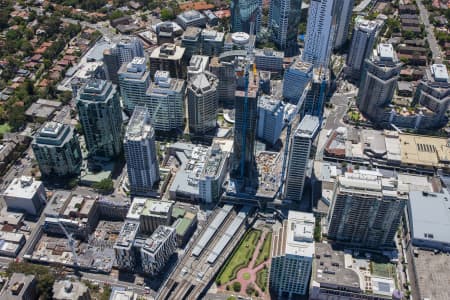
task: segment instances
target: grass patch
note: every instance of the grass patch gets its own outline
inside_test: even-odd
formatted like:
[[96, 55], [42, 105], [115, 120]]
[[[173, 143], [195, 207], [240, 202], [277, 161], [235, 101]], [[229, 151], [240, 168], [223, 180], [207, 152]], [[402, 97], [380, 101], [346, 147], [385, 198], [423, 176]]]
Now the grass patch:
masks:
[[0, 125], [0, 134], [2, 134], [7, 133], [11, 131], [11, 126], [7, 123], [3, 123], [5, 124]]
[[231, 257], [229, 258], [220, 272], [216, 282], [219, 285], [225, 284], [235, 279], [239, 270], [245, 267], [247, 267], [252, 257], [261, 234], [261, 230], [250, 230], [245, 234], [244, 238], [239, 245], [234, 251]]
[[372, 271], [373, 275], [383, 277], [391, 278], [395, 278], [395, 267], [393, 264], [389, 263], [379, 263], [373, 262], [371, 263]]
[[251, 276], [250, 274], [246, 272], [246, 273], [243, 274], [243, 279], [246, 280], [250, 280]]
[[268, 268], [264, 267], [256, 273], [256, 283], [260, 289], [264, 292], [265, 292], [267, 288], [268, 274]]
[[257, 266], [262, 263], [268, 259], [270, 255], [271, 245], [272, 236], [272, 232], [269, 232], [265, 237], [264, 242], [261, 248], [260, 248], [258, 256], [255, 262], [255, 266]]

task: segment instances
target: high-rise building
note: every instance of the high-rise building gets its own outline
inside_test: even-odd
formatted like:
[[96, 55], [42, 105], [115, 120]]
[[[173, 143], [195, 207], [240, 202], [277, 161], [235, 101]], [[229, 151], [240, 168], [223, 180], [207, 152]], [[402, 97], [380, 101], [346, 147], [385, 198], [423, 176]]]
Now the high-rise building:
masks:
[[312, 115], [321, 118], [323, 113], [323, 109], [326, 98], [329, 91], [330, 83], [330, 73], [328, 68], [315, 68], [313, 71], [313, 76], [311, 81], [306, 88], [306, 93], [303, 99], [303, 113]]
[[144, 234], [151, 234], [156, 230], [158, 226], [163, 225], [170, 226], [172, 219], [172, 212], [174, 203], [173, 201], [153, 199], [143, 198], [139, 197], [135, 197], [130, 207], [126, 216], [126, 219], [130, 221], [139, 221], [140, 226], [139, 229], [139, 233]]
[[381, 122], [385, 108], [392, 100], [397, 84], [402, 64], [398, 59], [393, 47], [391, 44], [379, 44], [370, 59], [366, 59], [363, 72], [356, 103], [360, 111], [373, 122]]
[[104, 56], [104, 61], [107, 71], [107, 78], [113, 82], [114, 84], [118, 84], [118, 78], [117, 73], [119, 69], [123, 64], [131, 61], [135, 57], [145, 57], [144, 51], [143, 44], [139, 38], [135, 37], [123, 37], [114, 47], [105, 50], [103, 54]]
[[168, 132], [172, 130], [182, 129], [184, 124], [184, 107], [185, 81], [181, 79], [171, 78], [168, 71], [157, 71], [154, 76], [154, 80], [147, 91], [147, 97], [146, 106], [149, 111], [152, 124], [155, 130]]
[[155, 183], [159, 181], [159, 165], [155, 143], [155, 133], [153, 127], [150, 122], [150, 118], [147, 108], [138, 106], [134, 110], [133, 114], [128, 124], [124, 140], [124, 149], [127, 166], [127, 171], [131, 194], [136, 195], [147, 195], [152, 189]]
[[181, 38], [181, 46], [185, 49], [184, 58], [186, 60], [190, 60], [193, 55], [200, 54], [201, 52], [201, 32], [202, 32], [201, 28], [189, 26], [190, 27], [187, 27], [183, 34]]
[[252, 187], [255, 181], [255, 143], [257, 128], [257, 122], [258, 106], [257, 108], [259, 89], [259, 79], [257, 73], [249, 72], [248, 79], [248, 94], [245, 90], [246, 74], [238, 79], [238, 88], [235, 94], [235, 114], [234, 137], [232, 165], [231, 177], [240, 182], [238, 189]]
[[80, 145], [78, 139], [72, 127], [68, 125], [55, 122], [47, 122], [36, 134], [32, 143], [32, 148], [39, 166], [42, 176], [50, 176], [61, 177], [77, 175], [80, 173], [82, 162], [82, 155]]
[[269, 71], [276, 73], [280, 73], [283, 69], [284, 52], [276, 51], [270, 48], [263, 49], [254, 49], [255, 61], [258, 70]]
[[284, 194], [284, 198], [299, 203], [302, 199], [311, 148], [315, 137], [319, 129], [320, 123], [318, 116], [305, 115], [290, 139], [288, 163], [286, 173], [286, 181]]
[[356, 170], [352, 173], [348, 172], [343, 175], [338, 177], [337, 183], [335, 187], [331, 210], [329, 217], [328, 237], [337, 241], [350, 244], [361, 247], [377, 248], [384, 247], [392, 247], [394, 243], [394, 238], [401, 220], [407, 200], [407, 194], [400, 194], [397, 190], [397, 181], [393, 178], [387, 178], [377, 171]]
[[202, 46], [202, 55], [211, 56], [216, 56], [220, 55], [223, 51], [224, 45], [224, 41], [225, 33], [210, 29], [203, 29], [201, 34]]
[[193, 55], [189, 62], [189, 64], [187, 67], [187, 79], [189, 80], [195, 75], [197, 75], [203, 73], [208, 70], [209, 61], [209, 57], [208, 56], [198, 55]]
[[336, 25], [334, 41], [334, 49], [338, 49], [342, 47], [346, 43], [348, 36], [349, 27], [351, 19], [354, 4], [354, 0], [340, 0], [335, 3], [335, 12]]
[[347, 58], [346, 64], [349, 69], [348, 71], [349, 75], [355, 79], [359, 79], [361, 76], [361, 72], [363, 68], [364, 61], [369, 58], [373, 51], [374, 45], [378, 31], [378, 23], [374, 21], [365, 20], [365, 19], [358, 17], [355, 22], [355, 26], [353, 30], [351, 46]]
[[180, 47], [173, 44], [166, 43], [158, 47], [153, 50], [150, 56], [150, 73], [153, 78], [158, 70], [170, 72], [170, 76], [173, 78], [184, 78], [182, 59], [185, 51], [185, 48]]
[[138, 261], [136, 257], [134, 245], [134, 241], [139, 232], [139, 222], [132, 220], [126, 220], [123, 224], [120, 232], [117, 238], [113, 247], [118, 268], [120, 270], [134, 271], [138, 266]]
[[150, 84], [150, 73], [146, 67], [146, 59], [143, 57], [134, 57], [131, 62], [126, 63], [122, 65], [118, 72], [120, 92], [123, 102], [124, 107], [127, 111], [132, 112], [135, 106], [145, 106], [146, 96], [146, 92]]
[[[261, 25], [262, 5], [262, 0], [232, 0], [230, 5], [231, 17], [230, 24], [231, 22], [231, 32], [245, 32], [251, 34], [255, 34], [259, 33]], [[251, 25], [252, 21], [254, 24], [254, 32], [250, 33]]]
[[446, 113], [450, 107], [450, 84], [449, 75], [447, 68], [444, 64], [433, 64], [426, 72], [424, 78], [420, 81], [415, 93], [414, 102], [426, 107], [436, 114], [435, 119], [437, 119], [437, 124], [444, 126], [448, 120]]
[[311, 63], [303, 61], [300, 57], [297, 57], [285, 72], [283, 80], [283, 97], [293, 104], [297, 104], [309, 82], [311, 81], [313, 72], [313, 66]]
[[270, 3], [269, 18], [268, 25], [272, 40], [279, 48], [284, 50], [287, 52], [294, 54], [298, 51], [298, 45], [297, 41], [298, 37], [298, 28], [300, 23], [302, 0], [272, 0]]
[[95, 79], [91, 79], [82, 86], [77, 96], [77, 107], [89, 155], [93, 157], [98, 157], [106, 159], [110, 159], [119, 155], [122, 151], [122, 113], [120, 108], [119, 97], [116, 87], [109, 81]]
[[328, 68], [335, 32], [335, 25], [334, 10], [335, 0], [311, 0], [308, 15], [308, 21], [303, 54], [303, 60], [311, 63], [316, 67], [323, 66]]
[[217, 57], [213, 57], [210, 62], [210, 71], [217, 76], [219, 80], [218, 87], [218, 93], [219, 103], [224, 106], [231, 107], [234, 105], [235, 97], [235, 93], [237, 85], [236, 81], [235, 66], [234, 62], [224, 61]]
[[175, 228], [161, 225], [154, 231], [152, 235], [143, 241], [142, 247], [140, 249], [140, 256], [142, 272], [151, 276], [157, 275], [163, 268], [169, 259], [175, 251], [177, 247], [176, 237], [176, 233]]
[[188, 117], [189, 127], [190, 133], [197, 135], [203, 135], [214, 130], [216, 127], [217, 121], [218, 99], [218, 94], [217, 89], [218, 81], [217, 76], [207, 71], [202, 73], [192, 76], [187, 85], [187, 95]]
[[280, 137], [282, 130], [284, 126], [284, 106], [281, 100], [269, 95], [263, 95], [259, 97], [258, 106], [258, 125], [257, 136], [261, 139], [270, 144], [273, 145], [277, 142]]
[[270, 287], [271, 291], [278, 295], [279, 299], [290, 299], [294, 294], [301, 295], [305, 295], [308, 290], [308, 284], [310, 279], [315, 249], [314, 244], [314, 235], [315, 219], [313, 214], [290, 210], [288, 215], [288, 219], [283, 221], [282, 227], [278, 230], [274, 231], [272, 239], [273, 243], [272, 252], [272, 259], [270, 271]]

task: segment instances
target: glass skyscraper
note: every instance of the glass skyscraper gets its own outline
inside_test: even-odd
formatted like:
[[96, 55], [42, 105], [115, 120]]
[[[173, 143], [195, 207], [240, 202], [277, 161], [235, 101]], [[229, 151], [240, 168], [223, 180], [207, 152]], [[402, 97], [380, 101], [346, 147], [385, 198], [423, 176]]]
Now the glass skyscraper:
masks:
[[259, 33], [261, 22], [262, 4], [262, 0], [233, 0], [230, 5], [231, 17], [231, 32], [245, 32], [250, 34], [251, 22], [254, 22], [254, 30], [253, 34]]

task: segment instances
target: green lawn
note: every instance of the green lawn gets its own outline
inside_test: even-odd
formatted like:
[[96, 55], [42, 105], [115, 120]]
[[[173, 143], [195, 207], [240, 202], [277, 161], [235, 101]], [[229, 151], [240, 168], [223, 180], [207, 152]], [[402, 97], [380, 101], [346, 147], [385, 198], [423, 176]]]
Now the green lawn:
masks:
[[248, 280], [252, 277], [251, 276], [250, 274], [246, 272], [246, 273], [243, 274], [243, 279]]
[[0, 125], [0, 134], [3, 134], [11, 131], [11, 128], [9, 124], [7, 123], [3, 123], [5, 124]]
[[256, 283], [264, 293], [267, 289], [268, 273], [268, 268], [264, 268], [260, 270], [259, 270], [256, 275]]
[[269, 232], [266, 236], [263, 244], [261, 249], [255, 262], [255, 266], [257, 266], [262, 263], [269, 258], [270, 254], [272, 237], [272, 232]]
[[261, 235], [261, 231], [252, 229], [253, 230], [248, 231], [239, 245], [235, 250], [232, 255], [230, 259], [226, 262], [224, 266], [220, 272], [218, 277], [216, 281], [219, 285], [227, 283], [235, 279], [239, 270], [245, 267], [247, 267], [252, 257], [259, 239]]
[[373, 275], [383, 277], [391, 278], [395, 278], [395, 267], [393, 264], [389, 263], [379, 263], [373, 262], [371, 263], [372, 271]]

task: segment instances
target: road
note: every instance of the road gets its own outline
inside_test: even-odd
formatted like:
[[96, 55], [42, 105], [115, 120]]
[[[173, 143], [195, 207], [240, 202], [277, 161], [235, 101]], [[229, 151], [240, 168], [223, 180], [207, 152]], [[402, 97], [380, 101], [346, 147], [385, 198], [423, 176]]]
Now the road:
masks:
[[[83, 279], [85, 279], [101, 283], [110, 285], [111, 286], [116, 286], [125, 288], [139, 294], [143, 294], [146, 292], [144, 288], [144, 287], [131, 283], [120, 281], [116, 278], [113, 278], [113, 277], [109, 275], [92, 273], [84, 272], [80, 272]], [[155, 296], [155, 292], [149, 291], [154, 294], [151, 296]]]
[[74, 24], [79, 24], [83, 27], [88, 27], [97, 30], [108, 40], [113, 40], [113, 38], [117, 35], [114, 28], [110, 27], [109, 23], [107, 22], [108, 21], [95, 23], [95, 24], [84, 21], [81, 21], [69, 18], [61, 18], [62, 21], [67, 23]]
[[425, 7], [422, 2], [422, 0], [417, 0], [416, 2], [419, 9], [420, 15], [420, 17], [425, 27], [427, 34], [427, 38], [430, 48], [432, 52], [432, 56], [435, 63], [442, 63], [442, 56], [440, 47], [438, 44], [433, 31], [434, 27], [430, 24], [429, 19], [429, 13], [427, 9]]

